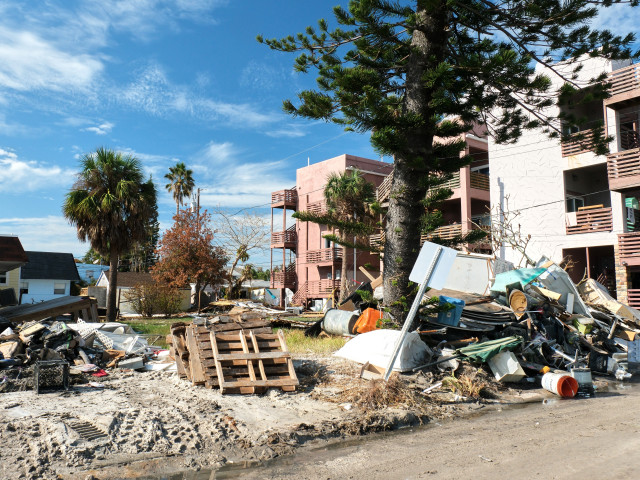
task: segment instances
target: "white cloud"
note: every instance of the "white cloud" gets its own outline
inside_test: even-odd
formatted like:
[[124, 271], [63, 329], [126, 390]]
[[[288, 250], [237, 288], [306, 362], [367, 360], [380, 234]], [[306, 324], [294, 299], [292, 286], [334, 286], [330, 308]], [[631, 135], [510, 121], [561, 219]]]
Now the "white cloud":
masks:
[[252, 127], [262, 126], [273, 122], [281, 116], [277, 114], [265, 114], [257, 111], [254, 106], [247, 104], [236, 104], [218, 101], [203, 97], [195, 93], [188, 87], [174, 84], [168, 79], [163, 68], [158, 65], [149, 65], [139, 73], [136, 79], [123, 89], [119, 91], [117, 97], [123, 102], [158, 116], [173, 114], [177, 112], [207, 121], [221, 120], [233, 125]]
[[5, 27], [0, 27], [0, 86], [20, 91], [43, 89], [62, 91], [70, 88], [87, 89], [103, 69], [103, 64], [99, 59], [92, 55], [84, 53], [71, 53], [60, 49], [53, 43], [45, 40], [36, 33], [23, 30], [11, 30]]
[[212, 207], [245, 207], [269, 204], [271, 192], [285, 188], [290, 188], [295, 182], [295, 171], [287, 167], [286, 163], [280, 161], [257, 163], [243, 162], [243, 152], [232, 144], [228, 142], [220, 143], [210, 142], [195, 156], [193, 170], [201, 173], [203, 179], [198, 183], [203, 189], [201, 195], [201, 205]]
[[76, 228], [70, 225], [64, 217], [51, 215], [44, 217], [18, 218], [0, 218], [0, 232], [7, 234], [13, 234], [18, 236], [25, 250], [71, 253], [76, 257], [83, 256], [90, 247], [89, 243], [82, 243], [78, 240]]
[[265, 132], [267, 136], [275, 138], [297, 138], [302, 137], [306, 135], [306, 133], [302, 131], [299, 127], [293, 126], [289, 126], [288, 128], [278, 129]]
[[87, 131], [92, 132], [98, 135], [105, 135], [108, 133], [110, 133], [114, 125], [113, 123], [107, 122], [102, 123], [102, 124], [95, 126], [85, 128], [84, 131]]
[[56, 165], [50, 165], [40, 162], [20, 160], [14, 152], [2, 149], [0, 149], [0, 192], [16, 192], [16, 185], [19, 185], [20, 192], [30, 191], [34, 191], [42, 189], [63, 186], [69, 186], [73, 183], [75, 172]]

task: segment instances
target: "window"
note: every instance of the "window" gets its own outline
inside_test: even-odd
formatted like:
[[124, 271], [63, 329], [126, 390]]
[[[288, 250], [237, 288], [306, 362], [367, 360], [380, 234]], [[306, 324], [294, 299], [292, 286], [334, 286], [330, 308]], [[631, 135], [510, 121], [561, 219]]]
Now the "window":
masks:
[[8, 272], [2, 272], [4, 273], [0, 273], [0, 285], [7, 285], [8, 283]]
[[54, 294], [59, 294], [64, 295], [66, 292], [66, 284], [63, 282], [55, 282], [54, 285]]

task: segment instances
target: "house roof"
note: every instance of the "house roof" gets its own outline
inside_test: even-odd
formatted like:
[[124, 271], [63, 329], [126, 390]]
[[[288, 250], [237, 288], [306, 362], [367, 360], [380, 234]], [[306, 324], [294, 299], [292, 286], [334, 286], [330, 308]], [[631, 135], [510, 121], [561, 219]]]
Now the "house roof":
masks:
[[27, 251], [28, 262], [22, 267], [21, 274], [21, 278], [25, 280], [33, 279], [46, 280], [61, 280], [80, 281], [73, 255], [70, 253], [46, 252]]
[[[117, 277], [117, 286], [126, 288], [144, 284], [149, 284], [154, 283], [150, 273], [140, 272], [118, 272]], [[108, 284], [109, 276], [108, 271], [101, 272], [101, 276], [104, 275]]]
[[28, 258], [24, 250], [18, 237], [12, 236], [0, 236], [0, 272], [5, 272], [19, 267], [27, 262]]

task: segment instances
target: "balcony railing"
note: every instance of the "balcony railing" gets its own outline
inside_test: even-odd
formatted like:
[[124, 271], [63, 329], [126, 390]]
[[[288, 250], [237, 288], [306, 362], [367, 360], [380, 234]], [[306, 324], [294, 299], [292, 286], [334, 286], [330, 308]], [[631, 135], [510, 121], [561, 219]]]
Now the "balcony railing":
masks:
[[331, 280], [323, 279], [325, 280], [309, 281], [307, 283], [307, 297], [310, 298], [318, 297], [323, 298], [330, 297], [334, 293], [338, 291], [340, 286], [340, 280]]
[[612, 210], [610, 207], [606, 208], [600, 207], [583, 207], [576, 212], [575, 211], [576, 220], [575, 225], [567, 225], [566, 230], [567, 234], [576, 234], [596, 232], [608, 232], [612, 231], [613, 225], [612, 214]]
[[322, 215], [326, 213], [327, 211], [326, 205], [325, 201], [318, 201], [314, 202], [308, 203], [306, 207], [306, 211], [315, 215]]
[[627, 265], [636, 266], [640, 265], [640, 232], [635, 232], [631, 233], [618, 234], [619, 254], [621, 263]]
[[613, 153], [607, 155], [607, 166], [610, 189], [614, 190], [622, 188], [637, 186], [640, 184], [640, 147], [634, 149], [626, 150], [621, 152]]
[[640, 88], [640, 64], [634, 64], [627, 67], [611, 72], [608, 77], [608, 81], [612, 84], [609, 90], [611, 97], [622, 94], [627, 93]]
[[388, 199], [390, 193], [393, 176], [393, 170], [383, 181], [378, 187], [376, 191], [376, 200], [380, 203]]
[[[588, 129], [572, 134], [568, 140], [562, 142], [561, 146], [562, 156], [564, 157], [592, 151], [594, 146], [594, 137], [592, 129]], [[576, 138], [580, 136], [580, 139]]]
[[627, 292], [628, 298], [626, 303], [629, 306], [636, 309], [640, 308], [640, 289], [628, 289]]
[[459, 222], [454, 224], [452, 224], [439, 227], [429, 234], [421, 236], [421, 243], [424, 243], [424, 241], [429, 240], [435, 237], [448, 240], [452, 239], [462, 234], [462, 226]]
[[297, 276], [295, 272], [276, 272], [271, 274], [271, 288], [289, 288], [293, 289], [295, 287], [297, 280]]
[[340, 261], [342, 258], [342, 249], [334, 248], [324, 248], [326, 249], [312, 250], [306, 252], [306, 263], [320, 263]]
[[490, 191], [490, 182], [489, 175], [477, 172], [470, 172], [470, 183], [471, 187], [476, 189]]
[[297, 202], [297, 191], [294, 187], [294, 189], [283, 190], [274, 192], [272, 192], [272, 196], [271, 203], [274, 204], [280, 204], [295, 205]]
[[290, 227], [285, 231], [276, 232], [272, 232], [271, 237], [271, 245], [291, 244], [295, 244], [297, 240], [297, 234], [295, 229], [295, 225]]

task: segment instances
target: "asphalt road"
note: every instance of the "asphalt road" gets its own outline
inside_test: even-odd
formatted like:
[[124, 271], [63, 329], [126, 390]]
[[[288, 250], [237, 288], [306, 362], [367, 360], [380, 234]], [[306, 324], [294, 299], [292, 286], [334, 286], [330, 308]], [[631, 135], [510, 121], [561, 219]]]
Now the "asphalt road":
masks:
[[561, 400], [554, 397], [550, 401], [503, 409], [482, 415], [414, 429], [400, 433], [369, 436], [358, 440], [306, 448], [291, 457], [279, 459], [267, 465], [243, 469], [234, 468], [216, 472], [214, 478], [263, 479], [351, 479], [355, 480], [394, 479], [580, 479], [640, 479], [640, 417], [639, 413], [640, 385], [611, 385], [609, 392], [597, 394], [596, 398]]

